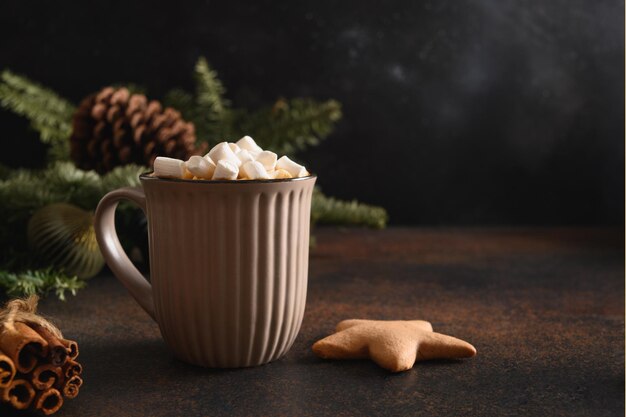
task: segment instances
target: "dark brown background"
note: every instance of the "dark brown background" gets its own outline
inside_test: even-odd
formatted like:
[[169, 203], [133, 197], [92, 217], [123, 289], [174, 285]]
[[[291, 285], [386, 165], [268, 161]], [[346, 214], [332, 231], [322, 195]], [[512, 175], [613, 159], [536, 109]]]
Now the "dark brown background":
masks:
[[[335, 98], [344, 103], [345, 117], [330, 140], [302, 157], [320, 176], [319, 183], [328, 194], [386, 205], [395, 224], [624, 224], [624, 2], [616, 0], [540, 0], [382, 1], [179, 1], [160, 8], [151, 1], [69, 2], [8, 1], [0, 3], [0, 68], [7, 67], [47, 84], [75, 101], [108, 83], [133, 82], [145, 86], [156, 99], [172, 86], [192, 87], [191, 71], [198, 56], [205, 55], [228, 86], [228, 94], [238, 105], [253, 107], [281, 96], [313, 96], [320, 99]], [[43, 152], [32, 135], [25, 135], [26, 123], [9, 114], [0, 112], [1, 163], [36, 165], [43, 163]], [[393, 177], [388, 174], [389, 164], [396, 164]]]

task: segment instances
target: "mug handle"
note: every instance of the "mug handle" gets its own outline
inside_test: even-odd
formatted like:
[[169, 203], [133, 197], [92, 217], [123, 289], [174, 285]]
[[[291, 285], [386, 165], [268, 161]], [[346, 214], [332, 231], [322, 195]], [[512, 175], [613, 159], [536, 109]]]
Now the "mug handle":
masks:
[[97, 241], [104, 258], [114, 274], [122, 283], [139, 304], [151, 317], [155, 320], [154, 305], [151, 285], [141, 273], [133, 264], [121, 246], [115, 227], [115, 211], [120, 201], [126, 199], [138, 205], [146, 215], [146, 198], [142, 187], [125, 187], [110, 192], [101, 199], [95, 212], [94, 224]]

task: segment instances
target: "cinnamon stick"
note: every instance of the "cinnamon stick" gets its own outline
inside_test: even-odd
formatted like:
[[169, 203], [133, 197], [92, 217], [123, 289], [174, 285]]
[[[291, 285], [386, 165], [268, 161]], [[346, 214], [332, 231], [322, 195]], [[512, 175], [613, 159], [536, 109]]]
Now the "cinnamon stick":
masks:
[[4, 388], [9, 386], [15, 376], [16, 370], [13, 361], [9, 357], [5, 355], [0, 351], [0, 389]]
[[80, 376], [83, 370], [81, 365], [75, 361], [79, 352], [77, 342], [64, 339], [60, 330], [44, 318], [36, 314], [38, 298], [33, 296], [26, 299], [15, 299], [8, 302], [4, 308], [0, 308], [0, 401], [7, 403], [15, 409], [22, 410], [31, 407], [41, 410], [46, 416], [55, 413], [62, 407], [65, 398], [76, 398], [84, 381]]
[[73, 360], [68, 360], [66, 364], [63, 367], [63, 375], [68, 379], [72, 378], [73, 376], [77, 376], [82, 374], [83, 369], [81, 364]]
[[21, 410], [28, 408], [32, 402], [35, 396], [35, 391], [30, 383], [23, 379], [14, 379], [9, 386], [2, 389], [2, 401], [9, 403], [16, 409]]
[[74, 376], [68, 380], [63, 388], [63, 395], [69, 399], [73, 399], [78, 395], [80, 387], [82, 386], [83, 382], [82, 378], [78, 376]]
[[63, 399], [60, 392], [54, 388], [49, 388], [37, 394], [35, 400], [35, 408], [42, 411], [46, 415], [50, 415], [58, 411], [62, 407], [63, 403]]
[[70, 359], [75, 359], [78, 357], [79, 353], [78, 345], [76, 341], [65, 339], [61, 339], [61, 343], [65, 346], [68, 352], [68, 355]]
[[58, 381], [62, 379], [62, 372], [63, 372], [61, 368], [52, 364], [45, 364], [37, 366], [30, 375], [32, 384], [36, 389], [41, 390], [46, 390], [50, 388]]
[[48, 346], [48, 353], [51, 363], [56, 366], [62, 366], [66, 362], [68, 355], [68, 350], [61, 340], [48, 329], [40, 324], [35, 323], [31, 323], [30, 327], [34, 330], [47, 342]]
[[48, 343], [40, 335], [27, 325], [21, 322], [15, 322], [10, 325], [5, 325], [3, 330], [0, 334], [0, 350], [13, 361], [17, 371], [25, 374], [31, 372], [35, 367], [37, 363], [38, 357], [45, 357], [47, 354]]

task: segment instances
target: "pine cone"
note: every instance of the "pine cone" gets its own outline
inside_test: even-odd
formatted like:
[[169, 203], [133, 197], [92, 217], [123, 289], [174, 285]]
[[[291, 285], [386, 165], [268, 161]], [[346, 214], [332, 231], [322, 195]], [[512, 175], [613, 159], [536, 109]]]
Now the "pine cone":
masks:
[[152, 165], [156, 156], [165, 156], [182, 159], [186, 159], [190, 156], [204, 152], [204, 147], [196, 147], [195, 129], [193, 124], [182, 119], [180, 112], [168, 107], [163, 109], [161, 104], [155, 100], [150, 101], [142, 94], [132, 94], [125, 88], [106, 87], [99, 92], [86, 97], [79, 106], [73, 117], [73, 131], [70, 139], [71, 149], [71, 158], [79, 169], [89, 170], [93, 169], [102, 174], [111, 170], [115, 167], [132, 163], [148, 166]]

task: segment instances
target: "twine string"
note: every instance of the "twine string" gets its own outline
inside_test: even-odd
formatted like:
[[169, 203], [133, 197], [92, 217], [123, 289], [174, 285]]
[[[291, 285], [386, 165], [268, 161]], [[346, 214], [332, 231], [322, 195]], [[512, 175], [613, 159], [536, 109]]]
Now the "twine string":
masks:
[[48, 330], [59, 339], [63, 338], [61, 331], [55, 326], [43, 317], [36, 314], [39, 297], [34, 294], [25, 299], [15, 299], [8, 302], [0, 311], [0, 330], [16, 331], [15, 326], [15, 322], [21, 322], [27, 324], [33, 324], [41, 326]]

